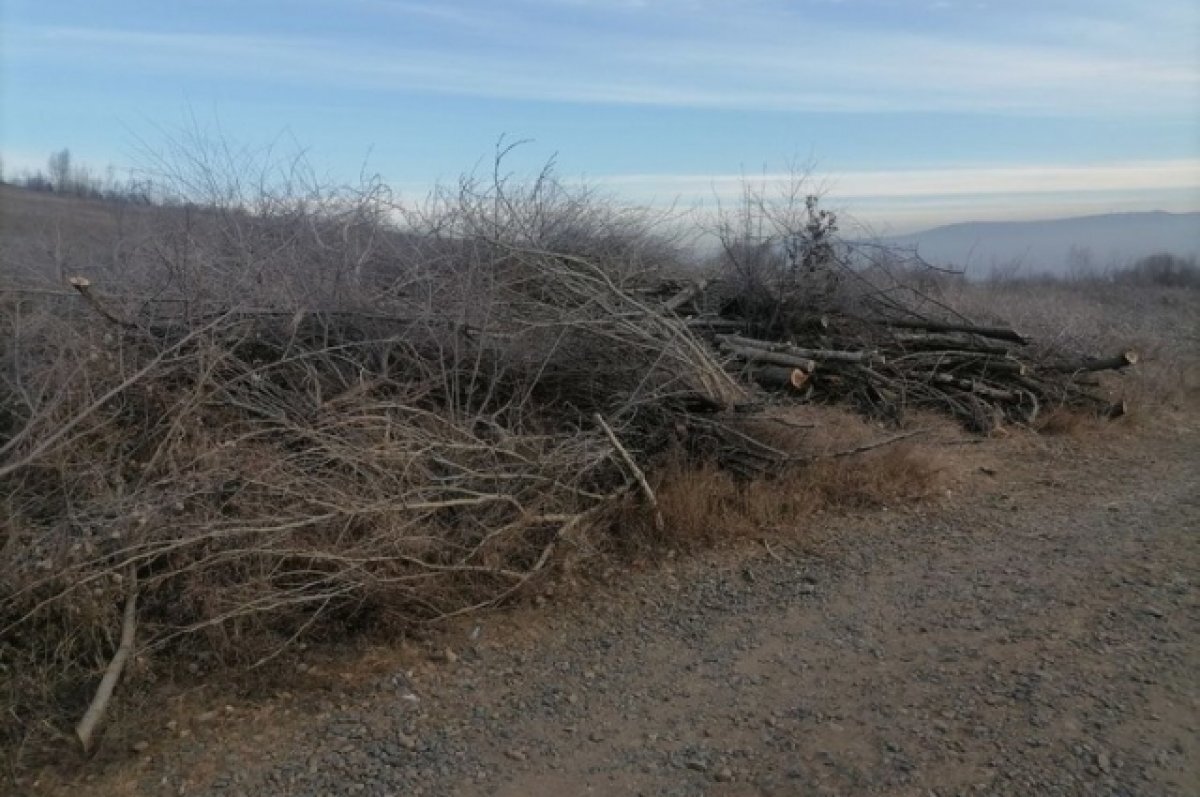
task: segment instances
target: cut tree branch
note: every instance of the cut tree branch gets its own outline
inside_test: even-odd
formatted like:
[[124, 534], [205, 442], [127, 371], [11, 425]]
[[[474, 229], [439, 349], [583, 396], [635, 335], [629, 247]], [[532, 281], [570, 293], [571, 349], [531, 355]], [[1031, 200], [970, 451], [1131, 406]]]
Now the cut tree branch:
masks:
[[104, 674], [89, 707], [75, 728], [76, 735], [85, 754], [92, 751], [94, 744], [94, 734], [98, 725], [103, 718], [117, 682], [133, 649], [136, 629], [136, 615], [137, 585], [136, 570], [130, 567], [128, 578], [128, 593], [124, 609], [119, 645]]

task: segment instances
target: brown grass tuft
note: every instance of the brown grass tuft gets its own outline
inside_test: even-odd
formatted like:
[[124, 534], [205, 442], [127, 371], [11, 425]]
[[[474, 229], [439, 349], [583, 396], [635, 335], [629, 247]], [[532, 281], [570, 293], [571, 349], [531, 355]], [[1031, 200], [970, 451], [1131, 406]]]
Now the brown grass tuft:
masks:
[[1078, 411], [1067, 408], [1059, 407], [1042, 413], [1034, 425], [1035, 430], [1042, 434], [1060, 436], [1078, 436], [1086, 430], [1091, 429], [1096, 424], [1089, 422], [1093, 420]]
[[[876, 507], [898, 501], [921, 500], [931, 496], [940, 483], [944, 469], [933, 449], [913, 444], [902, 443], [854, 457], [825, 459], [792, 468], [773, 479], [743, 481], [710, 464], [693, 465], [679, 460], [657, 473], [656, 490], [665, 525], [663, 543], [684, 549], [708, 546], [739, 538], [755, 537], [771, 531], [795, 532], [805, 528], [819, 511]], [[636, 537], [648, 540], [654, 535], [639, 533]]]

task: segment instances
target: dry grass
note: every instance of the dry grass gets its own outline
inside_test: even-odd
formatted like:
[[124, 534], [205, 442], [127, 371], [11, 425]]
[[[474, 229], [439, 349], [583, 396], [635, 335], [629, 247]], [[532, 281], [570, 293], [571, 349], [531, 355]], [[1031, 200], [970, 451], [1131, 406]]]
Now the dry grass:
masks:
[[[786, 423], [769, 418], [745, 420], [743, 430], [781, 449], [805, 452], [810, 461], [794, 464], [771, 478], [747, 480], [713, 464], [676, 456], [651, 475], [666, 529], [658, 536], [645, 517], [624, 519], [627, 539], [680, 549], [694, 549], [742, 539], [758, 539], [766, 533], [802, 534], [819, 512], [871, 508], [926, 499], [938, 494], [949, 471], [944, 452], [917, 437], [846, 457], [840, 454], [888, 437], [888, 432], [845, 409], [833, 407], [804, 407], [772, 413]], [[922, 416], [922, 429], [959, 433], [950, 421]]]
[[1037, 420], [1034, 428], [1041, 434], [1072, 437], [1079, 436], [1086, 430], [1095, 429], [1094, 419], [1070, 408], [1057, 407], [1041, 414]]
[[[815, 514], [827, 510], [868, 508], [886, 506], [895, 502], [920, 500], [935, 495], [943, 471], [933, 451], [918, 445], [899, 443], [894, 446], [854, 457], [821, 461], [808, 465], [795, 467], [772, 479], [745, 482], [711, 465], [673, 465], [658, 475], [656, 489], [666, 528], [662, 542], [674, 548], [693, 549], [740, 539], [756, 539], [769, 532], [796, 533], [813, 523]], [[642, 530], [637, 538], [654, 538], [648, 531]]]

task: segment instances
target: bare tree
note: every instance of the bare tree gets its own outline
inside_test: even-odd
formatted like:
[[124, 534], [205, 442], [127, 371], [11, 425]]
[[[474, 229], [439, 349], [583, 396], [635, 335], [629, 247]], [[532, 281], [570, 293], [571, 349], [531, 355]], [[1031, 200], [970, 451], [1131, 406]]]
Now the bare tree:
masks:
[[71, 156], [68, 148], [64, 148], [51, 154], [48, 160], [48, 167], [49, 177], [55, 190], [66, 190], [71, 177]]

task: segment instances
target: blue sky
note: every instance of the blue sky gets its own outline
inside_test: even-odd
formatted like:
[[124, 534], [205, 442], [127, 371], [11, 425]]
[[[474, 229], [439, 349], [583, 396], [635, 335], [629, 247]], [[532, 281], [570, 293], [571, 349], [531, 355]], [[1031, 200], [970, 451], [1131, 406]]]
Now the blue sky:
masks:
[[7, 173], [41, 165], [50, 151], [65, 146], [90, 165], [137, 165], [140, 140], [153, 145], [190, 118], [244, 145], [296, 142], [333, 178], [354, 178], [365, 164], [414, 199], [435, 181], [451, 179], [488, 157], [500, 135], [531, 140], [517, 160], [529, 169], [555, 153], [564, 177], [585, 177], [633, 203], [690, 204], [733, 195], [742, 174], [771, 176], [795, 158], [813, 163], [834, 204], [880, 229], [904, 230], [964, 219], [1042, 217], [1114, 210], [1200, 210], [1200, 4], [1192, 0], [937, 0], [496, 0], [489, 2], [402, 0], [0, 0], [0, 149]]

